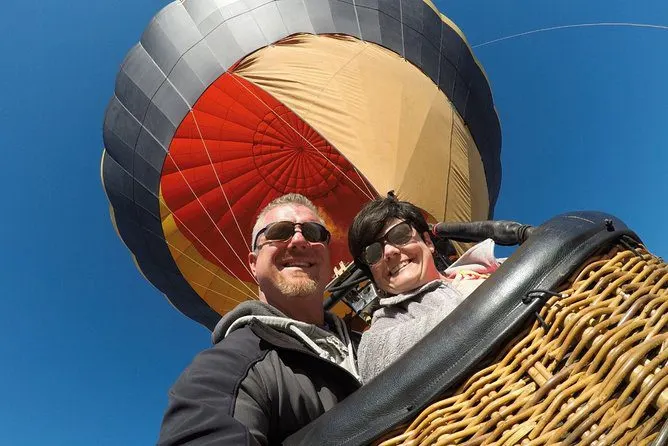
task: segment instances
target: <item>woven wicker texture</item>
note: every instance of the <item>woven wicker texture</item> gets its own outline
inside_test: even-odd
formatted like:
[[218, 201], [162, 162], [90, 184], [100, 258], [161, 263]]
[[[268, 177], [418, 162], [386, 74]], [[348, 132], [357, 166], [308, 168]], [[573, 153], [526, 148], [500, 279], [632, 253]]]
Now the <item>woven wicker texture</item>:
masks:
[[468, 445], [650, 445], [666, 422], [668, 406], [668, 334], [666, 330], [668, 299], [668, 266], [660, 259], [651, 255], [640, 245], [634, 249], [625, 243], [604, 254], [591, 258], [569, 281], [559, 296], [551, 296], [540, 312], [545, 325], [538, 319], [511, 342], [489, 366], [479, 371], [458, 388], [427, 408], [410, 424], [385, 436], [381, 445], [463, 444]]

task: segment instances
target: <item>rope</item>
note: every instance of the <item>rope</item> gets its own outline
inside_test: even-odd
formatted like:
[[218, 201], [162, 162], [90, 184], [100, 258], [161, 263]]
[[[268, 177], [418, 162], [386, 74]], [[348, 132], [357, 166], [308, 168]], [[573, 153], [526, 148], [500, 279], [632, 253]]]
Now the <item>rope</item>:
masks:
[[594, 23], [590, 23], [574, 24], [548, 27], [537, 29], [515, 34], [502, 37], [471, 46], [474, 48], [479, 48], [504, 41], [535, 34], [551, 31], [576, 28], [597, 27], [623, 27], [646, 28], [668, 30], [668, 26], [664, 25], [658, 25], [627, 22], [598, 22]]

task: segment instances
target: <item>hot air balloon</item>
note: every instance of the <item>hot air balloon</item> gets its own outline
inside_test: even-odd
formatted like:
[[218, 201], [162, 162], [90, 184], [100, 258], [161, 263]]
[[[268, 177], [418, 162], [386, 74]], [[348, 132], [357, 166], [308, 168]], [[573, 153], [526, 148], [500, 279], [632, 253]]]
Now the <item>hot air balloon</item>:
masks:
[[172, 2], [156, 15], [122, 64], [104, 121], [104, 149], [101, 172], [115, 227], [135, 259], [138, 268], [183, 314], [211, 329], [223, 314], [243, 300], [256, 298], [256, 286], [246, 264], [252, 225], [259, 209], [282, 193], [295, 192], [309, 197], [321, 211], [333, 235], [333, 264], [349, 260], [346, 236], [349, 223], [364, 203], [390, 190], [421, 207], [432, 221], [467, 221], [491, 218], [500, 187], [500, 127], [488, 80], [461, 31], [428, 0], [369, 0], [348, 2], [336, 0], [285, 0], [253, 1], [187, 0]]

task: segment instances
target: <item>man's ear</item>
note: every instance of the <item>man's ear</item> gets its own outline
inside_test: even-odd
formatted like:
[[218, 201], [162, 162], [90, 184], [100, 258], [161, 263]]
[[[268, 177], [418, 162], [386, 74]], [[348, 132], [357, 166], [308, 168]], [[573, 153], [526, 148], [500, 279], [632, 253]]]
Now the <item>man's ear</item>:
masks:
[[256, 267], [257, 255], [254, 251], [250, 251], [248, 255], [248, 263], [251, 270], [253, 276], [256, 277]]
[[424, 242], [433, 254], [435, 253], [435, 246], [431, 239], [431, 234], [427, 231], [426, 231], [422, 234], [422, 238]]

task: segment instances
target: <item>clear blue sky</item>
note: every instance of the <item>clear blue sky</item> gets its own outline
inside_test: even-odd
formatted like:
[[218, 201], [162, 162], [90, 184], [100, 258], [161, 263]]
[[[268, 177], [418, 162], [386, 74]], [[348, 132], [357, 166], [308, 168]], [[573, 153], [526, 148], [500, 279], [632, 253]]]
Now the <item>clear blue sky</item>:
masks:
[[[0, 223], [0, 265], [3, 309], [0, 313], [0, 443], [11, 445], [144, 445], [154, 443], [166, 400], [167, 389], [196, 352], [208, 346], [209, 332], [177, 313], [157, 291], [140, 276], [110, 222], [107, 201], [100, 183], [101, 123], [120, 63], [149, 20], [167, 2], [154, 0], [81, 1], [25, 0], [5, 2], [0, 20], [0, 147], [6, 163], [0, 181], [3, 200]], [[668, 257], [668, 243], [662, 229], [668, 219], [666, 169], [668, 162], [668, 86], [668, 30], [600, 27], [545, 32], [481, 47], [476, 52], [490, 78], [503, 129], [503, 183], [495, 216], [535, 224], [567, 210], [594, 209], [614, 213], [637, 231], [656, 254]], [[668, 1], [614, 0], [512, 0], [442, 0], [437, 5], [461, 27], [473, 45], [512, 34], [545, 27], [590, 22], [629, 22], [668, 25]]]

